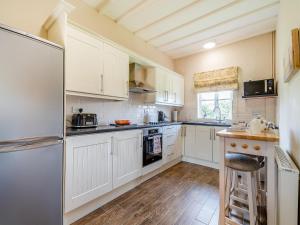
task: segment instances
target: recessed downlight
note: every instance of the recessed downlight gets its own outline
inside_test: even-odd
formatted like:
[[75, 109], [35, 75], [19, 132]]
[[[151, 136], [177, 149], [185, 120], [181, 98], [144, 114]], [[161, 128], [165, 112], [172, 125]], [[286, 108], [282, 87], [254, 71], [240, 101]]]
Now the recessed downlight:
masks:
[[204, 44], [203, 47], [203, 48], [208, 49], [214, 48], [216, 45], [216, 43], [214, 42], [208, 42]]

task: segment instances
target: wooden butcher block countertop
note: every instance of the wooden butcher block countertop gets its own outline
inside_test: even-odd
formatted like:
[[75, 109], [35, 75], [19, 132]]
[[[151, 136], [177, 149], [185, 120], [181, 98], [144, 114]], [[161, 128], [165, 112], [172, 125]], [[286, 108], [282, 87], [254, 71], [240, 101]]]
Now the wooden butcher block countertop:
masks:
[[279, 140], [279, 136], [274, 134], [267, 133], [255, 134], [255, 135], [242, 131], [244, 132], [233, 132], [225, 130], [221, 130], [223, 131], [216, 132], [217, 136], [228, 138], [232, 138], [243, 139], [261, 141], [274, 142], [278, 142]]

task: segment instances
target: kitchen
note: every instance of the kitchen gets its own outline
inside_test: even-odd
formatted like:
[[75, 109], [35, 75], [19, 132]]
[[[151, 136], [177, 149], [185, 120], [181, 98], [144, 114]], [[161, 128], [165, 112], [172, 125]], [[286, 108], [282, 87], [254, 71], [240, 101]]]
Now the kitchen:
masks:
[[[298, 89], [299, 83], [299, 16], [297, 10], [300, 6], [297, 0], [234, 1], [204, 0], [149, 1], [55, 0], [25, 2], [14, 0], [0, 2], [0, 42], [1, 47], [0, 60], [1, 76], [1, 98], [3, 103], [0, 138], [0, 197], [1, 201], [0, 224], [10, 225], [107, 224], [207, 224], [275, 224], [298, 224], [298, 167], [300, 162]], [[292, 69], [288, 65], [292, 53]]]

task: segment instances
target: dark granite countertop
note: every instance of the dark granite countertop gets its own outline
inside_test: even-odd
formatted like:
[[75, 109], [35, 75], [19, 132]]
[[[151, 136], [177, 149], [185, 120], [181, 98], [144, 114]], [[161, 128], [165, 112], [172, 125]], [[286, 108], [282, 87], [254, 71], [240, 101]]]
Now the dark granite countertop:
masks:
[[165, 122], [167, 123], [162, 123], [154, 125], [146, 124], [136, 124], [120, 126], [106, 125], [99, 125], [98, 127], [92, 128], [83, 128], [79, 129], [73, 128], [67, 128], [66, 132], [66, 136], [82, 135], [86, 134], [101, 133], [110, 132], [114, 132], [128, 130], [140, 129], [152, 127], [158, 127], [176, 125], [180, 125], [183, 123], [181, 122]]
[[182, 124], [191, 125], [195, 125], [210, 126], [225, 127], [230, 127], [231, 125], [232, 124], [225, 123], [211, 122], [191, 121], [186, 121], [181, 123], [184, 123]]
[[144, 124], [137, 124], [121, 126], [105, 125], [99, 125], [98, 127], [92, 128], [83, 128], [79, 129], [71, 128], [67, 128], [66, 132], [66, 136], [84, 135], [87, 134], [99, 133], [114, 132], [128, 130], [140, 129], [152, 127], [158, 127], [176, 125], [186, 124], [187, 125], [193, 125], [212, 126], [227, 127], [231, 126], [230, 124], [226, 124], [209, 122], [186, 121], [184, 122], [170, 122], [162, 123], [154, 125]]

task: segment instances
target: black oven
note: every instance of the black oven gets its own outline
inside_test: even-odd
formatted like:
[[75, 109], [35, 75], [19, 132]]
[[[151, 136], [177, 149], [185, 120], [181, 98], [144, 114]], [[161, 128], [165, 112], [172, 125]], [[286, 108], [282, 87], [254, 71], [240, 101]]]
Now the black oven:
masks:
[[150, 127], [152, 128], [147, 128], [143, 130], [143, 167], [144, 167], [152, 163], [162, 159], [162, 128], [160, 127]]
[[267, 80], [262, 80], [250, 81], [244, 82], [244, 97], [258, 96], [269, 95], [275, 95], [275, 84], [274, 79], [265, 79]]

